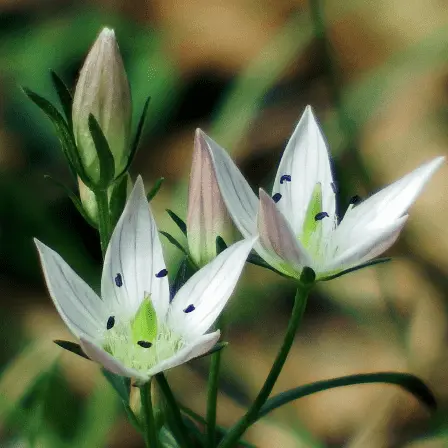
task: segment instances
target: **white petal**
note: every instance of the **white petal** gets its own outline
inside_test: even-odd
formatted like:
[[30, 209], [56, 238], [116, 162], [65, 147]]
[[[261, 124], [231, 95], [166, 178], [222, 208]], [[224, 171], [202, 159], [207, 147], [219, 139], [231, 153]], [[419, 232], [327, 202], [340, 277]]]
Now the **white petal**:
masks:
[[148, 377], [169, 369], [178, 366], [204, 354], [211, 350], [218, 341], [220, 336], [220, 330], [207, 334], [201, 336], [182, 349], [173, 356], [161, 362], [148, 372]]
[[[327, 235], [332, 230], [335, 214], [335, 198], [332, 173], [329, 155], [324, 138], [310, 106], [307, 106], [287, 145], [281, 160], [274, 184], [272, 194], [280, 193], [282, 196], [277, 205], [289, 222], [294, 232], [297, 236], [301, 234], [306, 212], [314, 189], [317, 183], [321, 183], [323, 212], [328, 213], [329, 219], [322, 220], [323, 236]], [[291, 175], [291, 181], [281, 181], [283, 175]]]
[[[122, 317], [132, 317], [137, 311], [144, 297], [145, 293], [149, 293], [158, 317], [164, 319], [169, 303], [169, 289], [167, 277], [157, 278], [156, 274], [166, 269], [157, 229], [145, 195], [143, 181], [139, 176], [114, 231], [106, 253], [103, 270], [101, 287], [103, 300], [107, 301], [114, 307], [122, 313]], [[120, 277], [121, 283], [116, 277]]]
[[81, 337], [80, 340], [81, 346], [83, 350], [90, 359], [98, 363], [111, 372], [115, 374], [136, 379], [141, 382], [145, 382], [149, 379], [149, 375], [144, 375], [136, 370], [125, 366], [122, 363], [112, 356], [99, 346], [85, 337]]
[[444, 161], [444, 157], [439, 157], [423, 165], [354, 207], [350, 208], [347, 212], [337, 230], [337, 234], [341, 234], [342, 239], [346, 239], [346, 234], [360, 233], [364, 232], [365, 228], [382, 227], [388, 226], [406, 213], [417, 197], [427, 182]]
[[207, 148], [207, 144], [204, 139], [204, 134], [198, 129], [195, 134], [194, 149], [189, 185], [188, 208], [187, 220], [188, 240], [189, 251], [191, 256], [198, 266], [202, 266], [216, 257], [216, 236], [225, 237], [226, 220], [228, 219], [227, 211], [220, 192], [212, 162], [210, 153]]
[[[285, 218], [272, 199], [264, 190], [260, 189], [260, 205], [258, 215], [258, 227], [260, 238], [258, 244], [254, 247], [265, 260], [279, 270], [289, 275], [299, 276], [302, 269], [305, 266], [313, 267], [312, 262], [305, 249], [299, 242]], [[261, 251], [258, 249], [261, 245]]]
[[[239, 278], [248, 255], [256, 239], [251, 238], [232, 245], [216, 257], [213, 261], [195, 273], [179, 291], [171, 303], [168, 318], [169, 326], [177, 333], [182, 334], [188, 341], [204, 334], [212, 326], [229, 299]], [[189, 309], [193, 309], [189, 312], [185, 312]]]
[[370, 232], [367, 230], [362, 239], [352, 240], [350, 247], [342, 252], [326, 265], [324, 270], [329, 273], [333, 271], [347, 269], [370, 260], [378, 256], [392, 246], [397, 239], [407, 220], [408, 215], [405, 215], [387, 227], [374, 229]]
[[55, 306], [64, 321], [74, 335], [78, 337], [82, 334], [88, 335], [91, 339], [95, 340], [99, 338], [105, 329], [108, 315], [108, 310], [104, 303], [95, 293], [70, 267], [57, 253], [36, 239], [34, 240], [40, 255], [43, 271], [48, 289]]
[[212, 158], [214, 168], [222, 196], [229, 212], [236, 226], [244, 237], [252, 236], [256, 234], [256, 217], [258, 204], [258, 200], [256, 196], [242, 174], [232, 160], [225, 150], [204, 133], [203, 135]]

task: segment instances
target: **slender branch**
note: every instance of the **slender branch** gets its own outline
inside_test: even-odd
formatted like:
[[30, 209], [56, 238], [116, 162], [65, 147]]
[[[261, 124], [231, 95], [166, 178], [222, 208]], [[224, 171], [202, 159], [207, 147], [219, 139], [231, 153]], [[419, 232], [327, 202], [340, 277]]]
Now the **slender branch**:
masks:
[[183, 448], [187, 448], [192, 446], [188, 433], [183, 421], [179, 407], [163, 372], [156, 375], [156, 379], [165, 398], [170, 412], [172, 428], [178, 441]]
[[151, 382], [149, 381], [140, 387], [141, 407], [143, 419], [144, 438], [146, 447], [149, 448], [158, 448], [158, 441], [153, 411], [151, 396]]
[[301, 280], [297, 289], [293, 310], [283, 342], [275, 360], [262, 388], [252, 405], [243, 417], [231, 428], [218, 446], [218, 448], [230, 448], [234, 446], [247, 429], [250, 426], [256, 421], [261, 408], [267, 400], [281, 372], [293, 343], [296, 332], [302, 318], [306, 305], [309, 292], [314, 282], [314, 272], [308, 268], [304, 268], [301, 276]]

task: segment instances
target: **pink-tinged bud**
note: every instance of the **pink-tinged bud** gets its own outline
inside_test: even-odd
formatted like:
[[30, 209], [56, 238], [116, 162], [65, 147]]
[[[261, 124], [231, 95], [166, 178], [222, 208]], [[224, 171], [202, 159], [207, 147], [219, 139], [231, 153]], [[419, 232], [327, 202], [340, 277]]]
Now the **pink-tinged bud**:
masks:
[[229, 228], [227, 211], [220, 192], [209, 151], [207, 149], [205, 140], [201, 129], [196, 129], [192, 165], [190, 175], [187, 222], [188, 245], [191, 257], [198, 266], [203, 266], [216, 257], [216, 237], [221, 236], [228, 244]]
[[89, 130], [88, 121], [89, 114], [93, 114], [98, 122], [107, 140], [115, 161], [115, 173], [120, 172], [125, 166], [130, 150], [130, 142], [132, 107], [129, 84], [113, 29], [104, 28], [93, 45], [81, 69], [74, 96], [72, 112], [74, 134], [80, 155], [88, 174], [95, 180], [99, 178], [99, 165], [97, 153]]

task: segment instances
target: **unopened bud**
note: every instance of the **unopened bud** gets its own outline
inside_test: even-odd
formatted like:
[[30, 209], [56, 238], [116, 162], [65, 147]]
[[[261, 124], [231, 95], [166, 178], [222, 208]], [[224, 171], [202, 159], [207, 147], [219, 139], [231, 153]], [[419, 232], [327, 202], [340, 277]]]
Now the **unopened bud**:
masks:
[[115, 173], [117, 174], [125, 167], [130, 150], [130, 139], [132, 108], [129, 84], [113, 30], [104, 27], [90, 51], [81, 70], [74, 96], [72, 112], [73, 124], [73, 129], [80, 156], [88, 175], [94, 180], [99, 180], [99, 159], [90, 132], [88, 122], [89, 115], [93, 114], [106, 138], [115, 161]]

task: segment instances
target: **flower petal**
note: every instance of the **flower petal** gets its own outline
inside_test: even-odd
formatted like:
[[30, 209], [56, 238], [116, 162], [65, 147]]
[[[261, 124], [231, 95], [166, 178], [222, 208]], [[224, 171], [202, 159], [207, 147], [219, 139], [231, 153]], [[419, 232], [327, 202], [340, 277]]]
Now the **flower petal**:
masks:
[[359, 204], [348, 209], [336, 232], [342, 236], [337, 239], [348, 241], [346, 237], [350, 234], [362, 234], [365, 230], [374, 227], [383, 227], [391, 225], [394, 221], [405, 214], [416, 199], [427, 182], [444, 161], [445, 157], [439, 157], [429, 162], [424, 164], [418, 168]]
[[136, 370], [125, 366], [119, 361], [108, 353], [102, 348], [87, 338], [82, 336], [80, 339], [81, 346], [83, 350], [90, 359], [98, 363], [112, 373], [123, 376], [133, 378], [140, 382], [145, 382], [149, 380], [149, 375], [143, 375]]
[[179, 351], [173, 356], [159, 363], [148, 372], [148, 376], [152, 376], [163, 371], [167, 370], [185, 363], [206, 353], [212, 349], [219, 339], [220, 335], [220, 330], [207, 334], [201, 336]]
[[213, 259], [216, 255], [216, 236], [225, 237], [227, 212], [218, 185], [210, 154], [207, 148], [203, 133], [198, 129], [195, 135], [193, 158], [190, 176], [189, 189], [187, 223], [189, 252], [191, 256], [198, 266], [203, 266]]
[[150, 294], [158, 318], [164, 319], [169, 305], [169, 289], [162, 249], [158, 234], [157, 228], [146, 198], [142, 178], [138, 177], [124, 210], [115, 228], [106, 253], [103, 270], [101, 287], [103, 299], [109, 301], [113, 307], [123, 313], [122, 317], [132, 317], [137, 311], [146, 294]]
[[264, 190], [259, 189], [260, 203], [258, 215], [258, 227], [260, 238], [258, 243], [255, 248], [262, 258], [274, 267], [284, 273], [291, 276], [298, 277], [303, 267], [306, 266], [313, 267], [312, 261], [306, 250], [295, 236], [290, 226], [280, 210], [272, 199]]
[[188, 340], [193, 340], [207, 331], [214, 323], [229, 299], [239, 278], [245, 263], [246, 259], [256, 240], [254, 237], [234, 244], [222, 252], [210, 263], [193, 275], [179, 291], [172, 301], [168, 315], [168, 321], [171, 329]]
[[324, 276], [335, 271], [339, 271], [345, 269], [361, 264], [380, 255], [395, 243], [409, 216], [405, 215], [388, 226], [383, 228], [378, 228], [374, 229], [370, 232], [366, 231], [363, 238], [351, 242], [351, 244], [345, 251], [341, 252], [329, 263], [321, 270], [326, 272], [318, 277]]
[[35, 243], [39, 253], [47, 286], [51, 297], [57, 310], [68, 327], [73, 334], [78, 337], [82, 334], [87, 334], [92, 340], [97, 340], [105, 329], [108, 312], [105, 304], [95, 293], [71, 268], [57, 253], [35, 238]]
[[258, 200], [256, 196], [242, 174], [232, 160], [225, 150], [204, 133], [202, 133], [213, 162], [213, 166], [223, 199], [232, 218], [236, 226], [244, 237], [252, 236], [256, 234], [256, 219]]
[[287, 145], [282, 157], [273, 187], [273, 195], [280, 193], [281, 197], [277, 205], [280, 210], [289, 222], [294, 232], [297, 236], [301, 234], [306, 212], [317, 182], [321, 184], [322, 192], [322, 212], [327, 212], [330, 217], [322, 222], [324, 238], [333, 228], [335, 217], [335, 194], [330, 159], [325, 140], [310, 106], [307, 106]]

